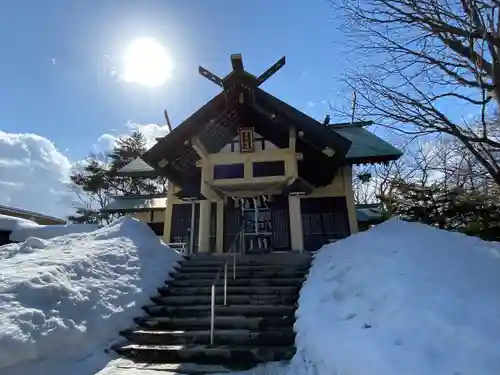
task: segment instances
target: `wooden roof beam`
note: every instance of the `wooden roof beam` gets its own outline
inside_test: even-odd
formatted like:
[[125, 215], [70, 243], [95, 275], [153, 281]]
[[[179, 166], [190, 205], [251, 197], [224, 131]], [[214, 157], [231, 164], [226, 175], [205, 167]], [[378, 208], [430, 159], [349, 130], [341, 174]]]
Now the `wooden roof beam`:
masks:
[[289, 132], [289, 149], [293, 152], [295, 152], [296, 148], [296, 128], [293, 126], [291, 126]]
[[208, 153], [205, 147], [201, 141], [198, 136], [195, 136], [191, 138], [191, 145], [200, 158], [204, 160], [208, 160]]

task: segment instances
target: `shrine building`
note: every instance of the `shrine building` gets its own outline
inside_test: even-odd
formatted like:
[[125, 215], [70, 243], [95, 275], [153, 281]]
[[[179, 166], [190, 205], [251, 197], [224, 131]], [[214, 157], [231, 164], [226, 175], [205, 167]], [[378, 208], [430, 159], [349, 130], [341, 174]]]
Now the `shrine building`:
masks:
[[232, 71], [222, 79], [200, 66], [200, 73], [221, 88], [221, 92], [162, 138], [140, 158], [133, 160], [118, 172], [125, 176], [164, 177], [168, 178], [168, 193], [164, 196], [137, 196], [117, 197], [102, 211], [113, 213], [128, 213], [145, 222], [168, 243], [184, 244], [189, 252], [209, 252], [220, 254], [231, 252], [246, 253], [262, 253], [315, 250], [325, 244], [345, 237], [358, 231], [352, 184], [353, 177], [352, 170], [354, 164], [385, 163], [398, 159], [402, 154], [399, 150], [364, 128], [369, 122], [359, 122], [330, 124], [328, 118], [323, 122], [318, 121], [261, 89], [261, 85], [285, 64], [284, 57], [258, 77], [244, 70], [241, 54], [231, 55]]

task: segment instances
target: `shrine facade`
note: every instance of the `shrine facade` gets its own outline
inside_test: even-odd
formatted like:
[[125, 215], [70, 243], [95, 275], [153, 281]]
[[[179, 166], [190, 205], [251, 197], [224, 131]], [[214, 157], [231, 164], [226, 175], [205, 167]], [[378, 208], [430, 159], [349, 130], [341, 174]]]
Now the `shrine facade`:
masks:
[[230, 252], [249, 253], [261, 253], [315, 250], [325, 244], [345, 237], [358, 231], [352, 184], [352, 165], [371, 163], [385, 163], [401, 157], [400, 151], [365, 128], [370, 122], [358, 122], [330, 124], [328, 119], [321, 123], [261, 89], [261, 85], [285, 64], [284, 57], [260, 76], [255, 76], [244, 70], [241, 55], [231, 55], [232, 71], [222, 79], [200, 66], [199, 73], [222, 88], [219, 94], [162, 138], [140, 158], [133, 160], [118, 172], [123, 175], [151, 177], [160, 176], [168, 178], [168, 193], [164, 196], [136, 197], [118, 197], [102, 211], [128, 213], [146, 222], [168, 243], [183, 243], [192, 252], [211, 252], [221, 254]]

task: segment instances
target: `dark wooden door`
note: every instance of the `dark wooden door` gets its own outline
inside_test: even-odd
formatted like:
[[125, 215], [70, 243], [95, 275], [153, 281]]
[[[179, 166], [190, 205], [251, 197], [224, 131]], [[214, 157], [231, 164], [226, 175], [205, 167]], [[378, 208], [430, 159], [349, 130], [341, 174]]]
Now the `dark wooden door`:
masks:
[[325, 198], [309, 198], [301, 199], [301, 214], [302, 220], [304, 248], [307, 250], [316, 250], [333, 240], [343, 238], [350, 234], [348, 217], [345, 197], [327, 197]]
[[[172, 211], [170, 241], [173, 242], [185, 242], [189, 248], [192, 207], [190, 203], [184, 204], [174, 204], [172, 207]], [[195, 203], [195, 213], [194, 244], [193, 248], [196, 253], [198, 250], [199, 216], [199, 203]]]
[[272, 234], [271, 239], [271, 248], [278, 251], [291, 250], [290, 228], [289, 223], [289, 211], [288, 196], [275, 196], [272, 202], [268, 203], [271, 213], [271, 230]]

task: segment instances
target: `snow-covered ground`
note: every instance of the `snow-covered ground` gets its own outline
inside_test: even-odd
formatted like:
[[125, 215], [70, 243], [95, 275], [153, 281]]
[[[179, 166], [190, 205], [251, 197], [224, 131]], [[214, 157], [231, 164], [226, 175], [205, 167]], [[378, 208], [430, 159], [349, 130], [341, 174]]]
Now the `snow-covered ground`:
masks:
[[134, 317], [141, 315], [141, 307], [168, 276], [173, 266], [180, 258], [179, 254], [163, 244], [147, 225], [126, 216], [108, 226], [89, 233], [73, 233], [47, 240], [30, 237], [23, 243], [0, 246], [0, 371], [1, 375], [70, 374], [91, 374], [112, 358], [103, 352], [117, 336], [119, 331], [130, 326]]
[[[258, 365], [250, 370], [227, 373], [213, 374], [211, 375], [286, 375], [289, 369], [289, 364], [286, 362], [266, 362]], [[137, 369], [122, 367], [120, 363], [123, 360], [119, 359], [110, 362], [107, 367], [101, 371], [96, 375], [153, 375], [172, 374], [172, 372], [166, 372], [159, 370], [144, 368]]]
[[[370, 230], [324, 247], [315, 256], [310, 273], [301, 291], [295, 328], [297, 332], [297, 353], [289, 365], [273, 363], [263, 365], [240, 375], [423, 375], [465, 374], [498, 375], [500, 365], [500, 244], [393, 219]], [[0, 246], [0, 374], [5, 375], [91, 375], [101, 370], [100, 375], [152, 375], [158, 372], [118, 368], [113, 365], [115, 356], [105, 351], [121, 329], [129, 327], [157, 286], [163, 282], [180, 256], [162, 243], [146, 225], [134, 219], [122, 218], [111, 225], [89, 233], [69, 234], [51, 239], [28, 238], [24, 243]]]
[[289, 370], [290, 375], [464, 375], [468, 374], [499, 375], [500, 368], [500, 243], [487, 242], [461, 234], [442, 231], [420, 224], [393, 219], [372, 229], [325, 247], [316, 254], [310, 273], [301, 291], [296, 325], [298, 350]]

